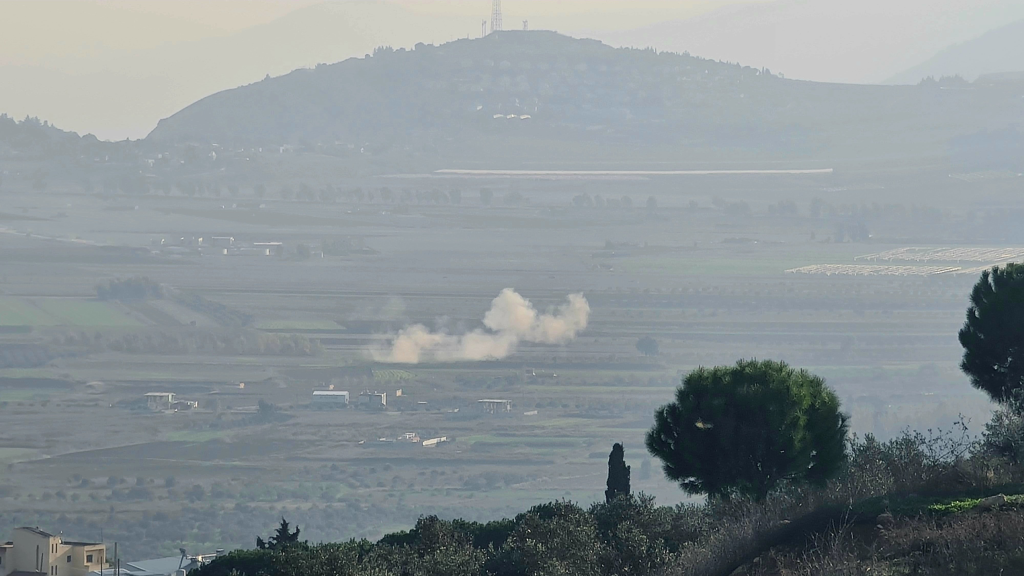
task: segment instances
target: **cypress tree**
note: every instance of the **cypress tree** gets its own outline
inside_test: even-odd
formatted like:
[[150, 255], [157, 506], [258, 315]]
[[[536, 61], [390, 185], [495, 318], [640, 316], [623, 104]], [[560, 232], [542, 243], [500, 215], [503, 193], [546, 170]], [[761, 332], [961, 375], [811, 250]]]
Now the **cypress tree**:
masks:
[[624, 457], [624, 449], [621, 443], [615, 443], [609, 456], [608, 467], [607, 487], [605, 494], [607, 503], [611, 503], [616, 497], [624, 495], [628, 496], [631, 492], [630, 485], [630, 467], [625, 464]]

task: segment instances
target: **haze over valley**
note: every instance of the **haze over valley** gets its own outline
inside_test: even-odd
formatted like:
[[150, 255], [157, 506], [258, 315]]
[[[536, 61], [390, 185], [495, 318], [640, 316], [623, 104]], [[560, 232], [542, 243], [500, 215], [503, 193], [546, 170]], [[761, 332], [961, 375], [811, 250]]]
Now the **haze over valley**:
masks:
[[[228, 26], [234, 3], [207, 8], [205, 26], [164, 3], [69, 3], [80, 19], [116, 14], [138, 32], [165, 22], [170, 39], [115, 36], [82, 51], [82, 29], [32, 57], [0, 41], [0, 315], [0, 538], [19, 526], [38, 526], [117, 546], [123, 558], [137, 560], [251, 547], [286, 516], [310, 542], [374, 541], [435, 516], [482, 522], [513, 517], [543, 501], [603, 502], [617, 451], [632, 465], [632, 488], [685, 515], [704, 504], [667, 477], [647, 435], [685, 377], [701, 367], [731, 366], [741, 359], [780, 360], [821, 377], [834, 391], [857, 443], [868, 433], [883, 443], [910, 430], [945, 430], [962, 421], [976, 439], [998, 405], [960, 369], [964, 351], [957, 337], [981, 272], [1023, 259], [1024, 65], [1012, 50], [1024, 7], [994, 0], [978, 4], [902, 2], [864, 38], [880, 38], [919, 14], [925, 23], [854, 58], [847, 28], [827, 46], [822, 26], [856, 12], [858, 27], [880, 18], [881, 3], [810, 2], [648, 3], [649, 14], [609, 2], [542, 10], [541, 3], [505, 1], [505, 30], [478, 32], [489, 3], [255, 3], [246, 18]], [[736, 39], [767, 13], [773, 16], [779, 51], [763, 55]], [[842, 52], [830, 70], [782, 45], [789, 26], [801, 29], [803, 46], [823, 45], [819, 58]], [[38, 10], [0, 2], [0, 13]]]

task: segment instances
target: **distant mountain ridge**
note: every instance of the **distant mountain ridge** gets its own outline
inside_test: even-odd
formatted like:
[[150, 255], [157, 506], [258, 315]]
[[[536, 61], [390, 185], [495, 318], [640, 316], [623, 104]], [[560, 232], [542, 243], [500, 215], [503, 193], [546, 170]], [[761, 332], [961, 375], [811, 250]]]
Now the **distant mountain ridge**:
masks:
[[615, 49], [594, 40], [577, 40], [550, 32], [501, 32], [476, 40], [459, 40], [438, 46], [418, 45], [413, 51], [380, 49], [373, 56], [302, 70], [206, 97], [159, 123], [146, 142], [155, 145], [190, 143], [237, 147], [262, 146], [338, 146], [362, 153], [380, 153], [386, 150], [455, 157], [508, 149], [544, 157], [544, 150], [592, 149], [594, 154], [642, 153], [646, 150], [716, 150], [725, 155], [743, 154], [767, 158], [881, 154], [889, 147], [901, 154], [936, 154], [946, 149], [948, 139], [1006, 121], [1024, 120], [1024, 113], [1012, 96], [996, 91], [950, 92], [934, 87], [899, 87], [829, 84], [787, 80], [753, 68], [651, 50]]
[[890, 78], [885, 82], [891, 84], [915, 84], [925, 78], [931, 77], [935, 78], [958, 75], [969, 81], [973, 81], [984, 75], [1018, 72], [1024, 71], [1024, 19], [989, 32], [975, 39], [948, 47], [923, 63]]

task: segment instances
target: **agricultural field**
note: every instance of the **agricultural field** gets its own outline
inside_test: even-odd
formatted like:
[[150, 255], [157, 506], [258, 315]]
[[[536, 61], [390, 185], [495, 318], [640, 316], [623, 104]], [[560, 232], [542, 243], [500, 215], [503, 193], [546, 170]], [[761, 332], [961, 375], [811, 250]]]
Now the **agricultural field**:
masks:
[[37, 326], [42, 327], [59, 326], [82, 327], [136, 327], [144, 325], [116, 305], [103, 302], [76, 298], [22, 298], [0, 297], [0, 326]]
[[[0, 369], [0, 453], [0, 531], [23, 524], [55, 526], [84, 538], [97, 537], [102, 514], [104, 538], [118, 541], [127, 557], [250, 545], [285, 515], [313, 541], [380, 536], [428, 513], [484, 520], [517, 513], [540, 501], [565, 498], [586, 502], [603, 497], [607, 456], [613, 442], [624, 442], [635, 489], [654, 494], [665, 504], [687, 500], [642, 448], [655, 409], [669, 400], [687, 370], [749, 358], [777, 358], [820, 374], [839, 391], [855, 432], [890, 437], [904, 428], [947, 428], [962, 414], [977, 431], [992, 408], [959, 371], [957, 338], [974, 274], [884, 274], [889, 269], [975, 268], [1024, 253], [1021, 229], [998, 218], [1018, 197], [1000, 183], [968, 182], [923, 166], [897, 172], [852, 165], [830, 174], [723, 174], [649, 175], [628, 180], [523, 178], [460, 173], [340, 178], [311, 160], [301, 179], [268, 180], [264, 199], [242, 182], [237, 197], [157, 192], [129, 197], [68, 190], [4, 192], [28, 219], [6, 221], [0, 244], [0, 353], [12, 366]], [[458, 356], [410, 364], [374, 362], [374, 354], [417, 323], [437, 341], [492, 332], [485, 323], [495, 298], [508, 287], [530, 301], [538, 313], [558, 314], [568, 294], [583, 294], [590, 311], [586, 328], [554, 345], [522, 339], [506, 352], [477, 361]], [[384, 410], [313, 408], [312, 392], [387, 392]], [[142, 277], [163, 289], [138, 301], [99, 301], [95, 287], [111, 281]], [[198, 408], [151, 412], [143, 394], [166, 391]], [[203, 252], [191, 238], [231, 237], [237, 252]], [[275, 192], [304, 185], [345, 194], [298, 197]], [[511, 412], [491, 414], [480, 409], [480, 399], [509, 400]], [[809, 267], [875, 271], [871, 274], [786, 273]], [[268, 257], [242, 248], [279, 243], [284, 252]], [[447, 438], [433, 448], [399, 440], [410, 432], [422, 439]], [[636, 347], [642, 336], [657, 340], [657, 355], [643, 355]]]
[[1024, 259], [1024, 250], [1017, 248], [975, 248], [971, 247], [953, 248], [937, 248], [907, 247], [856, 257], [857, 260], [873, 261], [926, 262], [965, 262], [980, 263], [989, 265], [1012, 261], [1019, 261]]
[[0, 326], [46, 326], [55, 324], [56, 320], [43, 310], [33, 305], [27, 299], [4, 297], [0, 297]]

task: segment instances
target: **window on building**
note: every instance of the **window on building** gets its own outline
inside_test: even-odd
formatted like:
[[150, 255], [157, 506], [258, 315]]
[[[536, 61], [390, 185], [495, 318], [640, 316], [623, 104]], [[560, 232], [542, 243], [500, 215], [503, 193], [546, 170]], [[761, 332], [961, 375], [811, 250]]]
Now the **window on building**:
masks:
[[71, 555], [67, 555], [66, 560], [67, 563], [71, 563], [72, 559], [72, 557]]
[[94, 556], [92, 554], [88, 554], [86, 557], [86, 562], [91, 564], [94, 560], [93, 561]]

